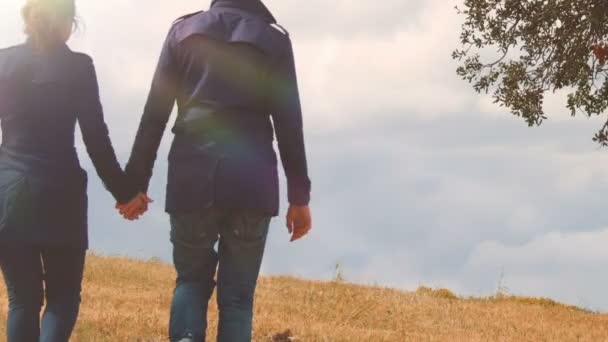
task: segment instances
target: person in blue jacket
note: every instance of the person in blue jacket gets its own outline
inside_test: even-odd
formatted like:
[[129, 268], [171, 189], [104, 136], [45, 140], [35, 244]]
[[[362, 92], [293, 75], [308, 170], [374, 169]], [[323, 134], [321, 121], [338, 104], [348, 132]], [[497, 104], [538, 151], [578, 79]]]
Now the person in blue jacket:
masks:
[[[75, 9], [74, 0], [27, 0], [22, 12], [28, 41], [23, 44], [0, 50], [0, 114], [2, 137], [0, 152], [0, 265], [8, 292], [9, 303], [7, 337], [8, 342], [68, 342], [78, 316], [85, 255], [88, 246], [87, 225], [87, 175], [80, 166], [75, 146], [75, 125], [79, 125], [86, 148], [101, 179], [119, 203], [127, 203], [138, 197], [142, 203], [147, 200], [129, 183], [116, 158], [108, 133], [99, 97], [95, 70], [91, 58], [83, 54], [72, 52], [66, 45], [74, 27]], [[46, 307], [41, 321], [40, 312], [46, 298]]]
[[[147, 192], [158, 148], [175, 103], [178, 111], [169, 161], [166, 210], [170, 215], [174, 262], [177, 272], [177, 282], [171, 310], [170, 337], [172, 341], [200, 341], [205, 339], [208, 302], [216, 285], [214, 278], [217, 270], [217, 282], [219, 314], [218, 341], [250, 341], [252, 337], [253, 298], [262, 260], [270, 221], [279, 211], [279, 187], [276, 156], [272, 145], [275, 133], [286, 176], [289, 205], [287, 225], [294, 241], [307, 234], [312, 227], [309, 207], [311, 183], [308, 174], [303, 132], [303, 122], [292, 46], [289, 34], [277, 24], [272, 14], [260, 0], [214, 0], [209, 11], [190, 14], [178, 19], [171, 28], [163, 48], [126, 172], [139, 191]], [[136, 205], [121, 208], [126, 215], [133, 214], [129, 208], [139, 209]], [[217, 252], [214, 245], [219, 241]]]

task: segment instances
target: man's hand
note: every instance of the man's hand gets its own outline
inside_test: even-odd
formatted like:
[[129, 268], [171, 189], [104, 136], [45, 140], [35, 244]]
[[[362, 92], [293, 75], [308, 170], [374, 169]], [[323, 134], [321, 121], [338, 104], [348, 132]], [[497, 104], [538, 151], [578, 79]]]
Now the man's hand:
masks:
[[287, 218], [287, 229], [291, 235], [292, 233], [291, 242], [298, 240], [308, 234], [312, 227], [311, 213], [309, 206], [295, 206], [293, 205], [289, 207]]
[[129, 202], [125, 204], [117, 204], [116, 207], [124, 218], [131, 221], [136, 220], [148, 210], [148, 205], [154, 201], [144, 193], [139, 193], [136, 197]]

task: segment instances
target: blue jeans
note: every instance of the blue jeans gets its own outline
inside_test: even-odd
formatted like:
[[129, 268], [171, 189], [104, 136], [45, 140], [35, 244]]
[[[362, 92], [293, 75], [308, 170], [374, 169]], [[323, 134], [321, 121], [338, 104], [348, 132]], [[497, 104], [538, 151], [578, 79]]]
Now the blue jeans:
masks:
[[[76, 322], [80, 305], [80, 297], [86, 250], [81, 248], [41, 248], [27, 245], [11, 244], [1, 244], [0, 249], [0, 265], [8, 291], [9, 307], [7, 327], [7, 342], [68, 342]], [[40, 323], [40, 312], [46, 296], [46, 307]]]
[[[267, 214], [250, 210], [235, 210], [212, 208], [200, 212], [183, 215], [172, 215], [171, 220], [171, 238], [174, 248], [173, 252], [174, 262], [177, 272], [177, 282], [171, 310], [170, 327], [170, 341], [204, 341], [206, 337], [208, 302], [216, 285], [214, 279], [217, 269], [217, 299], [219, 311], [218, 342], [251, 342], [252, 334], [253, 306], [255, 290], [262, 260], [271, 217]], [[217, 253], [215, 246], [219, 239]]]

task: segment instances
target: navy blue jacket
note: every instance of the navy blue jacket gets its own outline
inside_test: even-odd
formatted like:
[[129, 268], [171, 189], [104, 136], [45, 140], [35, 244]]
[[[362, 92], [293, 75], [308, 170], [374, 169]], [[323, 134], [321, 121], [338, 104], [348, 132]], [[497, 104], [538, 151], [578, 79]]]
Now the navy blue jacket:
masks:
[[87, 176], [80, 166], [75, 146], [75, 127], [79, 124], [86, 147], [97, 171], [107, 188], [119, 202], [126, 202], [135, 196], [136, 189], [130, 185], [117, 160], [110, 141], [99, 98], [97, 79], [91, 58], [83, 54], [72, 52], [65, 44], [47, 53], [40, 53], [29, 43], [0, 50], [0, 116], [2, 132], [2, 146], [0, 150], [0, 241], [18, 241], [42, 244], [65, 245], [86, 247], [88, 243], [87, 232]]
[[277, 25], [272, 15], [259, 0], [215, 0], [209, 11], [191, 14], [178, 19], [171, 28], [163, 48], [126, 173], [142, 192], [147, 190], [160, 141], [176, 101], [178, 106], [178, 117], [172, 131], [175, 135], [169, 158], [169, 167], [166, 210], [170, 213], [193, 211], [213, 206], [233, 208], [258, 209], [273, 215], [278, 214], [279, 202], [277, 158], [272, 145], [275, 133], [288, 182], [288, 201], [294, 205], [308, 205], [310, 198], [310, 181], [308, 175], [303, 132], [302, 116], [292, 46], [288, 33]]

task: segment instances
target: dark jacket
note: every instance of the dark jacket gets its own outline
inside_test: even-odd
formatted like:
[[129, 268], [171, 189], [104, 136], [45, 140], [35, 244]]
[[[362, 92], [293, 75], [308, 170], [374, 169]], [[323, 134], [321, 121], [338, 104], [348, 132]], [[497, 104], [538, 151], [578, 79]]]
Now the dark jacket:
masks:
[[75, 125], [79, 124], [86, 147], [98, 173], [109, 190], [119, 202], [125, 202], [134, 197], [135, 188], [126, 184], [126, 177], [116, 159], [108, 134], [99, 97], [97, 80], [92, 60], [87, 55], [72, 52], [65, 44], [49, 53], [40, 53], [29, 43], [21, 45], [0, 50], [0, 117], [2, 129], [2, 146], [0, 150], [0, 242], [16, 241], [40, 244], [65, 245], [84, 247], [88, 246], [87, 229], [87, 176], [80, 166], [75, 147]]
[[288, 182], [289, 203], [296, 205], [308, 205], [310, 198], [310, 181], [308, 175], [303, 133], [302, 116], [292, 46], [288, 33], [277, 25], [273, 16], [259, 0], [216, 0], [209, 11], [196, 13], [182, 17], [171, 28], [163, 48], [131, 156], [126, 171], [130, 178], [144, 192], [148, 188], [158, 147], [175, 103], [178, 107], [178, 116], [173, 131], [175, 136], [170, 153], [166, 210], [170, 213], [193, 211], [213, 206], [262, 210], [272, 215], [278, 214], [279, 202], [277, 159], [273, 147], [275, 133]]

